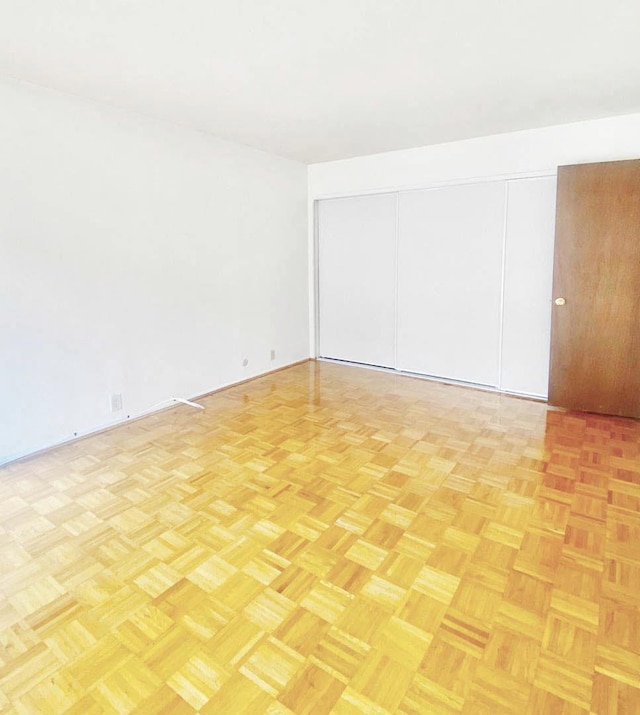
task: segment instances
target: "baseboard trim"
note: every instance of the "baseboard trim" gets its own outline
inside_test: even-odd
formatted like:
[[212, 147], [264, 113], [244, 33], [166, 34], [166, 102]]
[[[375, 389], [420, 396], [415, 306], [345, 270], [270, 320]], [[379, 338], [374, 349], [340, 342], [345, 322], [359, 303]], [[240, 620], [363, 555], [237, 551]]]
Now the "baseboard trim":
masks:
[[392, 368], [363, 363], [358, 363], [350, 361], [324, 357], [317, 357], [316, 360], [328, 363], [362, 368], [410, 378], [433, 382], [502, 395], [537, 402], [547, 403], [547, 398], [541, 395], [522, 393], [504, 390], [494, 386], [462, 381]]
[[252, 377], [241, 380], [230, 384], [199, 395], [188, 399], [192, 401], [196, 401], [229, 389], [254, 381], [254, 380], [278, 373], [296, 366], [298, 366], [314, 360], [311, 358], [307, 358], [261, 373]]
[[[63, 446], [78, 442], [84, 439], [111, 431], [158, 413], [180, 406], [182, 403], [173, 403], [165, 406], [151, 409], [114, 423], [88, 431], [76, 436], [49, 444], [37, 450], [11, 457], [5, 461], [0, 462], [0, 468], [22, 462], [45, 454]], [[291, 368], [312, 361], [312, 358], [305, 358], [253, 376], [197, 395], [188, 397], [189, 401], [196, 401], [218, 393]]]

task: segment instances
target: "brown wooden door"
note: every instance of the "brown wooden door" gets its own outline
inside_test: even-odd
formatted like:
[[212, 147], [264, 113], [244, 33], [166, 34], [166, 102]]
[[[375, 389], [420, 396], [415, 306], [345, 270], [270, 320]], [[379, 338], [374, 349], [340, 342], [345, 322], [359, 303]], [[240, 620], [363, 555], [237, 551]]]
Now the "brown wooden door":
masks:
[[578, 410], [635, 417], [640, 417], [640, 160], [634, 160], [560, 167], [558, 174], [556, 236], [554, 262], [549, 400], [550, 404]]

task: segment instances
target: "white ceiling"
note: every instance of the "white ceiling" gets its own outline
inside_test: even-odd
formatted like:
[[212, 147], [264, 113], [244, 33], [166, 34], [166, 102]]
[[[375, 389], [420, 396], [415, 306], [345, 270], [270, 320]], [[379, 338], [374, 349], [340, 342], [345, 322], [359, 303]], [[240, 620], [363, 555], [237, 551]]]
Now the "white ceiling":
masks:
[[210, 132], [219, 136], [309, 163], [579, 120], [640, 111], [640, 2], [636, 0], [439, 0], [119, 0], [0, 0], [0, 73]]

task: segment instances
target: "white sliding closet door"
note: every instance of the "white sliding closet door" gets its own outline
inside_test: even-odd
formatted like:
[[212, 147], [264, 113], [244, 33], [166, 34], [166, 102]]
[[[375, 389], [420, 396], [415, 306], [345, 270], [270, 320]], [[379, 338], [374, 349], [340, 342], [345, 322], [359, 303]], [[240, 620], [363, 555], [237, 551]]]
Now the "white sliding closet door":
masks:
[[507, 181], [508, 199], [505, 264], [503, 333], [501, 388], [505, 391], [547, 397], [549, 361], [555, 219], [556, 177], [547, 177]]
[[319, 356], [388, 367], [395, 367], [396, 236], [397, 194], [385, 194], [370, 196], [320, 201], [318, 207], [319, 235], [318, 258], [319, 290]]
[[505, 182], [488, 182], [401, 193], [399, 202], [397, 367], [402, 370], [485, 385], [498, 386], [501, 307], [501, 287]]

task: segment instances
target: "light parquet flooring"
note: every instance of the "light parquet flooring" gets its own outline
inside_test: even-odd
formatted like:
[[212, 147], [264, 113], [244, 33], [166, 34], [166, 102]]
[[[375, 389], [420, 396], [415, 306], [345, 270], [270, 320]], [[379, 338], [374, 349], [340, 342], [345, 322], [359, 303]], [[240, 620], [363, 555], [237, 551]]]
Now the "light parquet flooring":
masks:
[[618, 715], [640, 713], [640, 423], [630, 420], [552, 410], [536, 402], [334, 364], [309, 362], [203, 398], [204, 413], [183, 405], [0, 469], [0, 710], [4, 713], [203, 713], [337, 713], [485, 713]]

